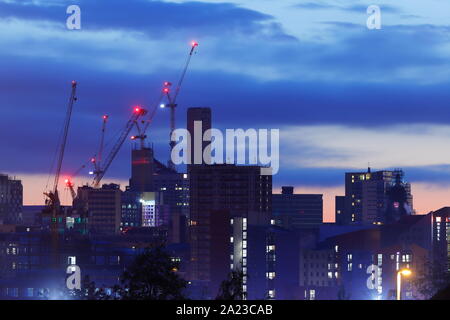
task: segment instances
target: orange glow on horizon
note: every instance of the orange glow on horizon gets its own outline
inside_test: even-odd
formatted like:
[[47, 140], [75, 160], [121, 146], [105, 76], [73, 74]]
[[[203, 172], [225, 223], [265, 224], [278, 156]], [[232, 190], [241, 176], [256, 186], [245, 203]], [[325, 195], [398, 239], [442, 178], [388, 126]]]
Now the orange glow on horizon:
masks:
[[[450, 206], [450, 200], [447, 195], [450, 194], [450, 186], [422, 183], [416, 183], [412, 182], [413, 206], [417, 214], [426, 214], [431, 211], [439, 209], [446, 206]], [[16, 176], [16, 178], [21, 180], [24, 188], [24, 205], [43, 205], [45, 200], [43, 193], [48, 179], [47, 175], [28, 174], [12, 173], [11, 176]], [[321, 187], [295, 186], [294, 193], [308, 193], [323, 194], [324, 204], [324, 222], [334, 222], [334, 218], [335, 206], [334, 199], [336, 195], [344, 195], [344, 186], [328, 187]], [[80, 176], [71, 181], [75, 187], [81, 186], [92, 181], [92, 177], [88, 176]], [[112, 182], [120, 184], [122, 189], [128, 184], [128, 180], [124, 179], [120, 179], [108, 178], [103, 182], [108, 183]], [[60, 190], [62, 197], [63, 204], [68, 204], [71, 202], [70, 195], [64, 196], [65, 192], [64, 187]], [[273, 193], [281, 193], [281, 188], [274, 188]]]

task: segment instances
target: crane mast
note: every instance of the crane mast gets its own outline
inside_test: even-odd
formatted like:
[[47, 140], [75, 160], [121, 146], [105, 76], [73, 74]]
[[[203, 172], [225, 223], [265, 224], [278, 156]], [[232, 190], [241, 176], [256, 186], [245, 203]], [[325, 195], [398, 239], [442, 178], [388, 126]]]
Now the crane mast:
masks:
[[142, 127], [140, 126], [138, 121], [136, 121], [136, 127], [138, 131], [138, 134], [130, 137], [133, 140], [140, 140], [140, 150], [144, 149], [145, 145], [145, 140], [147, 137], [146, 132], [148, 128], [152, 122], [157, 110], [159, 105], [160, 105], [164, 95], [165, 94], [161, 93], [159, 98], [156, 103], [153, 107], [148, 119], [140, 121], [142, 122]]
[[[189, 52], [188, 57], [185, 64], [177, 84], [173, 97], [171, 97], [170, 92], [171, 83], [166, 81], [164, 84], [163, 93], [167, 96], [168, 102], [167, 107], [170, 108], [170, 132], [169, 137], [170, 153], [174, 149], [175, 143], [171, 138], [175, 129], [175, 110], [177, 106], [176, 102], [183, 82], [190, 63], [191, 59], [196, 47], [199, 45], [194, 40], [191, 44], [191, 48]], [[169, 156], [168, 167], [175, 170], [175, 166], [170, 157]]]
[[82, 165], [71, 177], [66, 178], [64, 182], [65, 182], [66, 187], [68, 187], [70, 191], [72, 199], [72, 200], [76, 200], [75, 199], [77, 195], [74, 189], [74, 184], [72, 180], [73, 178], [79, 174], [79, 172], [86, 167], [86, 165]]
[[101, 164], [104, 146], [104, 141], [106, 129], [106, 125], [109, 118], [109, 116], [107, 115], [103, 115], [102, 118], [103, 119], [101, 133], [100, 141], [99, 150], [96, 156], [94, 156], [91, 160], [94, 166], [94, 174], [99, 173], [101, 169]]
[[126, 139], [128, 135], [137, 122], [140, 117], [147, 115], [147, 110], [139, 107], [134, 107], [133, 113], [131, 117], [128, 121], [125, 127], [122, 131], [118, 139], [107, 156], [99, 169], [94, 174], [94, 179], [92, 185], [97, 188], [100, 186], [101, 179], [102, 179], [115, 157]]
[[104, 145], [104, 139], [106, 127], [106, 124], [108, 119], [108, 115], [103, 115], [103, 120], [102, 127], [100, 144], [99, 149], [97, 164], [100, 166], [101, 160], [102, 160], [102, 156]]
[[66, 146], [70, 123], [74, 102], [77, 100], [76, 95], [77, 82], [72, 80], [71, 87], [71, 93], [66, 113], [62, 138], [59, 146], [58, 147], [58, 155], [54, 182], [52, 190], [43, 193], [47, 196], [46, 202], [46, 206], [43, 210], [43, 216], [50, 216], [51, 245], [52, 249], [51, 253], [52, 259], [52, 263], [55, 268], [59, 268], [59, 246], [58, 223], [58, 218], [62, 213], [60, 200], [58, 192], [58, 185]]
[[59, 147], [58, 159], [57, 159], [55, 176], [52, 190], [44, 193], [48, 198], [46, 201], [47, 206], [49, 207], [48, 209], [52, 211], [52, 218], [56, 218], [60, 207], [60, 201], [58, 191], [58, 187], [59, 181], [67, 140], [70, 123], [74, 102], [77, 100], [76, 95], [77, 81], [72, 81], [71, 85], [72, 87], [65, 119], [63, 133], [61, 143]]
[[76, 197], [77, 196], [75, 191], [74, 188], [74, 184], [71, 179], [66, 179], [65, 182], [66, 186], [69, 188], [71, 195], [73, 201]]

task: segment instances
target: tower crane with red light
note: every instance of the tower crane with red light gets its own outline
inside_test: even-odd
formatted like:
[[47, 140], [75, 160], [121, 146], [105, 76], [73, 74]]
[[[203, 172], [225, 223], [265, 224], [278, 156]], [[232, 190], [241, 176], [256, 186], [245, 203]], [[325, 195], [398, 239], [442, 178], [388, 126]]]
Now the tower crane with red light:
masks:
[[104, 147], [104, 141], [106, 129], [106, 125], [109, 118], [109, 116], [107, 115], [103, 115], [102, 118], [102, 122], [101, 135], [99, 149], [97, 155], [91, 158], [91, 162], [94, 166], [94, 170], [93, 173], [95, 174], [100, 172], [101, 168], [101, 164], [103, 151]]
[[141, 122], [138, 121], [137, 120], [135, 124], [139, 134], [131, 136], [132, 141], [133, 140], [140, 140], [140, 150], [144, 149], [145, 145], [145, 140], [147, 137], [146, 132], [148, 128], [152, 122], [158, 108], [164, 96], [165, 95], [161, 92], [160, 96], [156, 103], [153, 107], [151, 112], [148, 118], [140, 121]]
[[46, 206], [43, 210], [42, 215], [50, 218], [50, 226], [52, 242], [52, 253], [54, 266], [57, 267], [59, 263], [59, 247], [58, 224], [58, 219], [62, 214], [61, 205], [58, 191], [58, 187], [65, 151], [69, 130], [72, 112], [74, 104], [77, 99], [76, 95], [77, 83], [76, 81], [72, 81], [71, 86], [71, 93], [68, 104], [65, 118], [63, 126], [63, 132], [57, 152], [58, 156], [56, 164], [56, 169], [54, 179], [53, 188], [50, 190], [43, 193], [47, 198], [45, 202]]
[[[169, 81], [164, 82], [163, 91], [162, 89], [163, 94], [167, 97], [168, 104], [164, 106], [170, 109], [170, 133], [169, 137], [170, 153], [174, 149], [175, 143], [171, 138], [175, 129], [175, 110], [177, 106], [177, 99], [187, 71], [192, 57], [195, 51], [196, 47], [198, 47], [198, 42], [192, 40], [191, 44], [191, 48], [189, 52], [188, 57], [185, 64], [181, 74], [174, 92], [173, 96], [170, 94], [172, 83], [168, 82]], [[169, 157], [168, 165], [171, 169], [175, 170], [175, 164], [171, 161], [171, 157]]]
[[67, 177], [64, 181], [67, 188], [69, 188], [71, 194], [72, 200], [76, 200], [75, 199], [77, 195], [75, 190], [74, 189], [74, 184], [72, 179], [78, 175], [86, 166], [87, 165], [82, 165], [76, 172], [69, 177]]
[[119, 137], [115, 143], [107, 156], [104, 161], [102, 161], [98, 168], [94, 173], [94, 179], [92, 183], [93, 187], [98, 188], [102, 179], [116, 156], [127, 137], [132, 129], [136, 124], [140, 117], [147, 115], [147, 110], [137, 106], [134, 107], [132, 115], [121, 132]]
[[74, 103], [77, 100], [76, 95], [77, 82], [72, 80], [71, 89], [71, 93], [66, 113], [66, 117], [64, 123], [64, 127], [60, 145], [58, 147], [58, 158], [56, 164], [56, 169], [53, 186], [52, 190], [43, 193], [47, 196], [45, 212], [51, 213], [52, 219], [55, 219], [59, 212], [60, 208], [60, 201], [58, 191], [58, 187], [59, 181], [67, 140], [70, 124], [71, 117]]

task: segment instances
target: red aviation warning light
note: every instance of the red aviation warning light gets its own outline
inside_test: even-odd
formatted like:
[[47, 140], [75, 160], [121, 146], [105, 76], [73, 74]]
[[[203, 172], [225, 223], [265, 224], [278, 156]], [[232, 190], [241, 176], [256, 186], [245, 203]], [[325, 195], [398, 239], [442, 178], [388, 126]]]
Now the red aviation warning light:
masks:
[[97, 162], [96, 161], [96, 159], [95, 158], [91, 158], [90, 162], [91, 161], [93, 163]]
[[108, 115], [104, 115], [102, 116], [103, 120], [107, 120], [109, 116]]
[[71, 182], [70, 178], [66, 178], [64, 181], [67, 187], [73, 187], [74, 185], [72, 181]]
[[147, 112], [147, 110], [139, 106], [135, 106], [133, 109], [133, 113], [138, 114], [136, 115], [142, 116], [146, 114]]
[[193, 54], [195, 49], [198, 45], [198, 42], [194, 41], [192, 41], [191, 44], [191, 49], [189, 55], [189, 56], [193, 56], [191, 55]]
[[136, 114], [140, 115], [144, 115], [146, 112], [146, 110], [139, 106], [135, 106], [133, 109], [133, 112]]
[[134, 140], [138, 137], [134, 136], [129, 137], [132, 139], [130, 140]]
[[170, 91], [170, 89], [166, 87], [164, 88], [163, 89], [163, 93], [168, 94]]

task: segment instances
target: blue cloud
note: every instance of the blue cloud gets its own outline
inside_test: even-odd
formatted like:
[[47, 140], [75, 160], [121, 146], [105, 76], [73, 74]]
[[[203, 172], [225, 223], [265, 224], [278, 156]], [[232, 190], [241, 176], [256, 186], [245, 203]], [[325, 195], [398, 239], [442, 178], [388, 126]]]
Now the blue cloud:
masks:
[[[255, 34], [266, 35], [270, 37], [291, 38], [282, 29], [280, 24], [275, 22], [272, 16], [248, 9], [240, 7], [230, 3], [206, 3], [190, 1], [179, 3], [173, 3], [161, 1], [131, 0], [124, 4], [123, 0], [112, 0], [105, 2], [86, 0], [79, 0], [72, 3], [81, 6], [82, 28], [86, 30], [105, 30], [116, 29], [141, 32], [154, 39], [164, 38], [167, 34], [176, 33], [180, 36], [188, 37], [203, 36], [213, 36], [218, 34], [225, 36], [238, 33], [248, 35]], [[56, 22], [64, 28], [67, 17], [66, 10], [67, 2], [59, 1], [50, 6], [39, 3], [29, 2], [25, 4], [18, 2], [0, 2], [0, 18], [17, 18], [29, 20], [44, 20]]]
[[[349, 5], [344, 5], [332, 4], [328, 2], [319, 2], [305, 2], [299, 3], [293, 6], [294, 7], [299, 9], [314, 10], [336, 10], [353, 12], [357, 13], [366, 14], [367, 9], [368, 5], [357, 4]], [[399, 8], [389, 5], [383, 4], [379, 6], [383, 13], [398, 13], [402, 11]]]
[[[156, 40], [161, 40], [168, 34], [189, 40], [192, 36], [210, 37], [212, 44], [201, 52], [210, 65], [202, 65], [200, 56], [198, 63], [201, 67], [190, 70], [179, 100], [178, 125], [184, 127], [186, 108], [192, 106], [212, 106], [214, 126], [221, 128], [249, 127], [276, 128], [287, 125], [343, 124], [351, 126], [380, 126], [403, 123], [444, 123], [450, 118], [448, 80], [433, 79], [439, 75], [428, 70], [448, 70], [449, 60], [438, 51], [448, 42], [449, 28], [425, 25], [387, 27], [379, 32], [368, 31], [364, 25], [330, 21], [325, 22], [335, 42], [311, 42], [291, 37], [272, 16], [226, 3], [204, 3], [196, 2], [168, 3], [160, 1], [124, 1], [114, 0], [101, 4], [97, 1], [74, 1], [82, 7], [83, 27], [87, 30], [118, 30], [139, 31]], [[60, 38], [57, 44], [31, 42], [28, 57], [0, 53], [0, 119], [6, 119], [0, 128], [2, 154], [0, 166], [10, 171], [47, 172], [64, 115], [71, 79], [79, 80], [79, 100], [76, 105], [69, 140], [66, 169], [74, 171], [95, 152], [98, 142], [101, 115], [107, 113], [112, 115], [108, 135], [117, 132], [129, 117], [129, 108], [135, 104], [150, 105], [159, 94], [161, 80], [177, 78], [179, 69], [159, 66], [147, 73], [139, 73], [134, 70], [109, 70], [92, 61], [109, 51], [81, 43], [76, 49]], [[282, 166], [276, 181], [290, 184], [299, 183], [335, 186], [342, 183], [345, 170], [329, 168], [321, 169], [301, 168], [294, 171]], [[38, 21], [46, 20], [58, 22], [63, 29], [67, 15], [61, 4], [48, 7], [0, 3], [0, 16], [4, 19], [17, 18]], [[161, 160], [167, 159], [167, 141], [152, 134], [152, 130], [168, 134], [168, 114], [159, 112], [150, 132]], [[132, 145], [127, 142], [111, 169], [115, 175], [125, 178], [129, 176], [129, 151]], [[433, 168], [404, 169], [412, 180], [444, 181], [449, 176], [437, 174]], [[53, 45], [58, 58], [33, 55], [34, 48]], [[64, 60], [65, 53], [77, 51], [80, 59]], [[424, 70], [411, 77], [399, 78], [398, 72], [404, 75], [417, 69]], [[169, 46], [161, 47], [161, 56], [174, 49]], [[281, 75], [268, 80], [266, 75], [273, 72]], [[139, 60], [136, 56], [122, 57], [128, 61]], [[305, 156], [318, 150], [304, 150]], [[437, 80], [425, 84], [421, 80]]]

